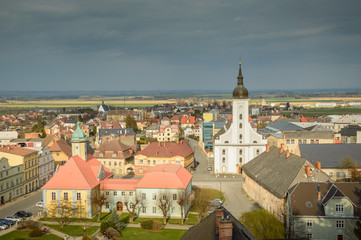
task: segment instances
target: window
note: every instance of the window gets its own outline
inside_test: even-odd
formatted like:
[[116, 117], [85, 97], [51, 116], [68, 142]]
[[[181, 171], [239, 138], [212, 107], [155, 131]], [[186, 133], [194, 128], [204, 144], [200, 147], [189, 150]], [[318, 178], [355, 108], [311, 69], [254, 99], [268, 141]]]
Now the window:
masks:
[[306, 144], [307, 142], [307, 140], [303, 140], [303, 144]]
[[258, 148], [256, 151], [256, 155], [259, 155], [260, 151]]
[[177, 194], [173, 194], [173, 200], [177, 200]]
[[99, 157], [103, 157], [105, 155], [103, 153], [99, 153]]
[[336, 228], [344, 228], [344, 221], [342, 220], [338, 221], [336, 221]]
[[68, 193], [66, 192], [64, 192], [64, 200], [67, 201], [68, 199]]
[[343, 235], [337, 235], [337, 240], [343, 240]]
[[240, 156], [241, 155], [242, 155], [243, 152], [241, 148], [239, 151]]
[[81, 193], [77, 193], [77, 201], [81, 201]]
[[239, 139], [242, 139], [242, 134], [240, 134], [239, 137]]
[[298, 141], [299, 144], [302, 144], [302, 140], [300, 138]]
[[225, 158], [223, 156], [222, 161], [222, 163], [225, 163]]
[[344, 211], [344, 209], [343, 205], [336, 204], [336, 213], [339, 213]]
[[290, 144], [290, 140], [288, 138], [286, 141], [286, 144]]
[[153, 213], [156, 213], [157, 207], [153, 207]]
[[124, 191], [120, 193], [122, 194], [120, 195], [125, 196], [125, 192]]
[[151, 161], [149, 160], [148, 160], [147, 163], [149, 166]]
[[134, 209], [134, 204], [132, 203], [129, 204], [130, 209]]
[[138, 170], [141, 175], [143, 173], [143, 169], [140, 169]]
[[333, 177], [333, 172], [329, 172], [329, 176], [332, 177]]
[[306, 240], [311, 240], [312, 238], [312, 233], [307, 233], [306, 238], [308, 239]]
[[223, 156], [225, 153], [225, 149], [223, 149], [222, 152]]
[[239, 163], [242, 164], [242, 157], [239, 158]]
[[57, 193], [53, 192], [52, 191], [51, 196], [52, 201], [55, 201], [56, 199], [56, 194]]
[[156, 194], [154, 192], [153, 195], [152, 200], [156, 200]]
[[146, 213], [146, 207], [142, 207], [142, 213]]
[[114, 191], [113, 194], [115, 196], [117, 196], [117, 191]]
[[182, 163], [180, 161], [176, 161], [176, 164], [179, 165]]
[[112, 156], [114, 158], [117, 156], [116, 153], [113, 153]]
[[106, 195], [109, 195], [109, 191], [106, 191]]
[[146, 193], [142, 193], [142, 199], [145, 200], [146, 198]]
[[340, 178], [340, 172], [336, 172], [336, 177], [339, 178]]
[[156, 160], [153, 160], [153, 165], [157, 164], [156, 163]]
[[106, 202], [105, 204], [106, 208], [110, 209], [109, 208], [109, 202]]
[[139, 164], [143, 164], [143, 160], [141, 160], [143, 159], [139, 160]]
[[114, 165], [115, 166], [117, 166], [117, 162], [115, 160]]
[[129, 196], [133, 196], [133, 192], [129, 192]]
[[242, 114], [240, 114], [239, 117], [240, 120], [242, 120]]
[[308, 227], [312, 227], [313, 223], [313, 221], [311, 220], [307, 220], [306, 226]]
[[59, 153], [55, 154], [58, 156], [59, 156]]
[[239, 126], [239, 128], [242, 128], [242, 123], [240, 123]]

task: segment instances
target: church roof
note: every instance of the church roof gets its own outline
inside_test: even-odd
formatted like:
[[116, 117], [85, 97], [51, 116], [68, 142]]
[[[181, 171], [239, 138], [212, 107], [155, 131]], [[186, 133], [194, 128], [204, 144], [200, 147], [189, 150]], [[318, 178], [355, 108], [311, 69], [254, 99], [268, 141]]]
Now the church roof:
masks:
[[237, 78], [238, 80], [237, 86], [234, 88], [233, 93], [233, 98], [238, 99], [248, 99], [248, 91], [243, 84], [243, 77], [241, 69], [241, 61], [239, 64], [239, 73]]
[[82, 129], [80, 128], [79, 123], [80, 122], [77, 122], [77, 126], [74, 132], [73, 131], [71, 142], [86, 142], [87, 140], [86, 136]]

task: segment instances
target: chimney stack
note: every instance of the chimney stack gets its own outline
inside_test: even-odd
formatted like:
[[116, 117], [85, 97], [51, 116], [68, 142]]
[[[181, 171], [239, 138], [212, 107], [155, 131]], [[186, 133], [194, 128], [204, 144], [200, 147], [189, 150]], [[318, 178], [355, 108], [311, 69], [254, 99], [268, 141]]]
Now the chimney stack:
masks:
[[318, 200], [319, 201], [321, 201], [321, 192], [317, 192], [318, 196], [317, 194]]
[[269, 152], [270, 148], [269, 144], [266, 144], [266, 152]]
[[220, 222], [219, 221], [223, 218], [224, 214], [223, 209], [224, 208], [220, 207], [216, 209], [216, 234], [219, 234], [219, 226]]
[[281, 154], [284, 150], [284, 146], [285, 145], [281, 144], [281, 148], [279, 150], [279, 154]]
[[307, 177], [310, 177], [310, 167], [311, 166], [307, 165], [305, 166], [305, 170]]
[[233, 225], [232, 221], [228, 215], [226, 218], [223, 218], [219, 220], [219, 240], [232, 240], [232, 235]]
[[321, 163], [318, 161], [315, 162], [315, 167], [320, 170], [321, 170]]

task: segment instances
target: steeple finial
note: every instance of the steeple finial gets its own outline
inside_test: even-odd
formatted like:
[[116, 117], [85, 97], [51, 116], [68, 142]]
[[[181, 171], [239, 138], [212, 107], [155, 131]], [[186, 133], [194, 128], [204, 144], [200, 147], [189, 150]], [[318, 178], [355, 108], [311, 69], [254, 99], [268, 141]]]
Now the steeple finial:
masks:
[[243, 77], [241, 67], [241, 60], [239, 63], [239, 73], [237, 78], [238, 80], [238, 84], [236, 85], [243, 85]]
[[233, 91], [233, 98], [240, 99], [247, 99], [248, 97], [248, 90], [244, 87], [243, 82], [243, 76], [241, 68], [241, 60], [239, 60], [239, 73], [237, 78], [238, 80], [236, 88]]

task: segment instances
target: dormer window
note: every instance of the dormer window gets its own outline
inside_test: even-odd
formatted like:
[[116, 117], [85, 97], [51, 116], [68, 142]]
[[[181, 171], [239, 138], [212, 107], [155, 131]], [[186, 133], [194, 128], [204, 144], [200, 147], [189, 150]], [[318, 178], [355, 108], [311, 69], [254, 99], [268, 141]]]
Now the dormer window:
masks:
[[103, 153], [99, 153], [99, 157], [104, 157], [104, 154]]
[[118, 155], [115, 153], [113, 153], [112, 156], [114, 158]]

